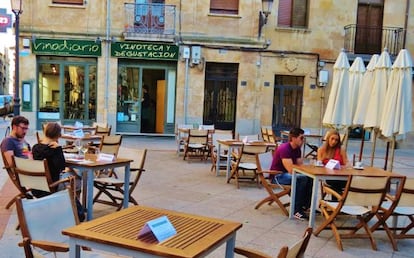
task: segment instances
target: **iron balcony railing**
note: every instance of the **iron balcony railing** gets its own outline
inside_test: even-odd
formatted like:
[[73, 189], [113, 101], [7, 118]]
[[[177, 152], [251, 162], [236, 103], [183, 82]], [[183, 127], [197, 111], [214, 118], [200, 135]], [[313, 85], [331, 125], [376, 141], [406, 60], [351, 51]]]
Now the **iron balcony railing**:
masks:
[[139, 4], [125, 3], [125, 32], [127, 35], [146, 34], [171, 35], [175, 35], [176, 19], [176, 6], [172, 5], [158, 4]]
[[344, 27], [345, 32], [344, 47], [346, 52], [357, 54], [377, 54], [381, 53], [384, 48], [388, 48], [387, 49], [390, 55], [396, 56], [399, 52], [404, 46], [404, 38], [405, 36], [403, 28], [395, 27], [384, 27], [362, 26], [354, 24], [351, 24]]

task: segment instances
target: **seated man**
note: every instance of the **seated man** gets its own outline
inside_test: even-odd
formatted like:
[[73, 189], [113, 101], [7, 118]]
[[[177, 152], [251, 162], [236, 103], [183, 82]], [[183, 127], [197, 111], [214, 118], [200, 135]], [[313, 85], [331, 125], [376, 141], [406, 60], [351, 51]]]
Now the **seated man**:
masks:
[[28, 119], [22, 116], [15, 116], [11, 122], [11, 130], [10, 135], [3, 139], [1, 146], [1, 150], [4, 154], [5, 159], [7, 160], [7, 164], [12, 164], [12, 156], [27, 158], [31, 158], [31, 149], [29, 143], [25, 139], [26, 134], [29, 128], [29, 123]]
[[[284, 172], [272, 178], [272, 183], [278, 184], [289, 185], [291, 184], [293, 164], [303, 164], [303, 161], [301, 157], [301, 147], [304, 142], [304, 130], [297, 128], [292, 128], [289, 133], [289, 138], [288, 142], [284, 143], [279, 146], [274, 154], [270, 170], [275, 170]], [[312, 179], [303, 175], [297, 175], [296, 196], [294, 201], [295, 207], [294, 215], [296, 219], [303, 220], [309, 218], [305, 212], [310, 207], [312, 188]]]

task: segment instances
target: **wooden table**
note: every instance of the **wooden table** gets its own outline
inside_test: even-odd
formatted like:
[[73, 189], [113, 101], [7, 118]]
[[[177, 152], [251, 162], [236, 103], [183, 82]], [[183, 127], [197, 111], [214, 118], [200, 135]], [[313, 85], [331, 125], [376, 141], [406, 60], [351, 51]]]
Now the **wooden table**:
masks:
[[97, 161], [97, 156], [94, 154], [86, 154], [85, 159], [83, 160], [70, 159], [66, 158], [66, 166], [73, 168], [78, 169], [82, 175], [83, 186], [82, 193], [82, 205], [86, 208], [87, 212], [87, 220], [91, 220], [93, 217], [93, 191], [94, 171], [119, 167], [124, 167], [125, 174], [124, 177], [124, 192], [123, 207], [128, 208], [129, 194], [130, 166], [130, 164], [133, 160], [129, 159], [117, 158], [113, 161]]
[[296, 183], [297, 173], [305, 175], [313, 179], [313, 185], [311, 201], [309, 224], [309, 227], [314, 227], [315, 219], [315, 212], [318, 205], [318, 195], [320, 180], [346, 180], [349, 175], [370, 176], [389, 176], [395, 178], [404, 178], [405, 176], [396, 173], [392, 173], [384, 170], [380, 168], [372, 167], [366, 167], [362, 170], [359, 170], [351, 168], [342, 168], [338, 170], [334, 170], [323, 167], [319, 167], [312, 165], [293, 165], [293, 169], [291, 187], [291, 194], [290, 211], [289, 218], [294, 218], [295, 204], [293, 200], [295, 200]]
[[[70, 251], [69, 255], [71, 258], [80, 257], [80, 246], [85, 246], [132, 257], [204, 257], [226, 241], [226, 258], [234, 257], [234, 250], [236, 235], [236, 231], [242, 227], [241, 223], [228, 221], [173, 211], [142, 206], [133, 206], [128, 208], [67, 229], [63, 230], [63, 234], [69, 236]], [[159, 243], [157, 241], [153, 235], [146, 235], [138, 237], [140, 231], [147, 221], [166, 215], [176, 230], [177, 234]]]
[[[234, 148], [243, 146], [243, 142], [239, 140], [217, 140], [218, 145], [217, 148], [217, 156], [219, 160], [221, 145], [224, 145], [228, 147], [227, 157], [226, 170], [226, 182], [230, 176], [231, 164], [231, 157], [233, 149]], [[275, 143], [260, 141], [254, 141], [245, 143], [247, 145], [257, 146], [260, 145], [265, 145], [269, 147], [276, 147]], [[216, 162], [216, 176], [220, 175], [219, 174], [220, 168], [220, 162]]]

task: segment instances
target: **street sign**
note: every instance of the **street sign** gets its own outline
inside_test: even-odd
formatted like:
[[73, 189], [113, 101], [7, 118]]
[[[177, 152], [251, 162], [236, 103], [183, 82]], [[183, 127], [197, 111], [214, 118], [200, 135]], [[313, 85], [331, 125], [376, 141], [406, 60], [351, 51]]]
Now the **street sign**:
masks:
[[12, 16], [9, 14], [7, 14], [7, 9], [1, 8], [0, 9], [0, 32], [7, 32], [7, 28], [11, 28], [12, 22]]

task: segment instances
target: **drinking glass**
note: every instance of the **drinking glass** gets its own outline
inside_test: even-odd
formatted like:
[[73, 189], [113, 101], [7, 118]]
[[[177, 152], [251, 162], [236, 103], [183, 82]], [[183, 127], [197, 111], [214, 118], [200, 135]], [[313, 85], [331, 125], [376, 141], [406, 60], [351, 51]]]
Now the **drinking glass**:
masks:
[[81, 147], [81, 151], [83, 155], [82, 155], [84, 159], [88, 150], [88, 145], [84, 145], [82, 146]]

